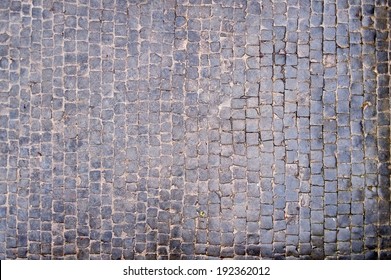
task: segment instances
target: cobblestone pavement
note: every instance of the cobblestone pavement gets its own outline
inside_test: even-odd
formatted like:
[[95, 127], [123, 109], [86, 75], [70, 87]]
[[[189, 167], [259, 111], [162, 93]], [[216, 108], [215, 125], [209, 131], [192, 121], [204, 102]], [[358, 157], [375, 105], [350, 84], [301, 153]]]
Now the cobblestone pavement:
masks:
[[147, 1], [115, 0], [0, 0], [0, 259], [206, 259], [221, 258], [254, 259], [262, 258], [285, 259], [391, 259], [390, 198], [390, 1], [382, 0], [274, 0], [151, 0]]

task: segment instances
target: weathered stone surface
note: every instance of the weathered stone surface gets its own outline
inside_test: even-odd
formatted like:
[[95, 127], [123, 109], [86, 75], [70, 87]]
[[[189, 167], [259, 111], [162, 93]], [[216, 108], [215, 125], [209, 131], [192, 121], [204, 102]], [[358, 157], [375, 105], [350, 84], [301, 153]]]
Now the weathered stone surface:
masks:
[[0, 1], [0, 259], [200, 259], [204, 258], [391, 259], [390, 193], [390, 56], [390, 18], [386, 1], [312, 1], [308, 0], [276, 1], [212, 1], [208, 0], [146, 1], [83, 0], [71, 1], [5, 1]]

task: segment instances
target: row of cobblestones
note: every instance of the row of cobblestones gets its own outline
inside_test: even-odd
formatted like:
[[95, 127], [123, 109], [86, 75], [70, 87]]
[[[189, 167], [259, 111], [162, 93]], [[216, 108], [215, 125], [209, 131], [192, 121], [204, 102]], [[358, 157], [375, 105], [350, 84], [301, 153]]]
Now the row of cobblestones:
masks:
[[221, 259], [391, 259], [390, 174], [390, 1], [382, 0], [116, 0], [0, 0], [0, 259]]

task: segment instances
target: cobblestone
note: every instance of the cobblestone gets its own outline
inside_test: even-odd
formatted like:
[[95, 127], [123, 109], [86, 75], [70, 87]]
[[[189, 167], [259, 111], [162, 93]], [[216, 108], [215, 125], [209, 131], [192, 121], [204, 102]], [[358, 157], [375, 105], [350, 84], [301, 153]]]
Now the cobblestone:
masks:
[[0, 4], [0, 259], [251, 259], [391, 259], [390, 180], [390, 56], [390, 2], [370, 0], [280, 1], [275, 0], [227, 1], [150, 0], [142, 1], [101, 0], [15, 1], [2, 0]]

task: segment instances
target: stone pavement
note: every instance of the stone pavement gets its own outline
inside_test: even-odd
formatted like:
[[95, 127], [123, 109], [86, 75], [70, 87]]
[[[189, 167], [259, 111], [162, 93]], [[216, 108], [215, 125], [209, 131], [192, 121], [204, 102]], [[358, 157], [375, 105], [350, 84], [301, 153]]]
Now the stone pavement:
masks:
[[391, 259], [390, 192], [390, 1], [384, 0], [248, 0], [0, 0], [0, 259], [206, 259], [220, 258], [255, 259]]

